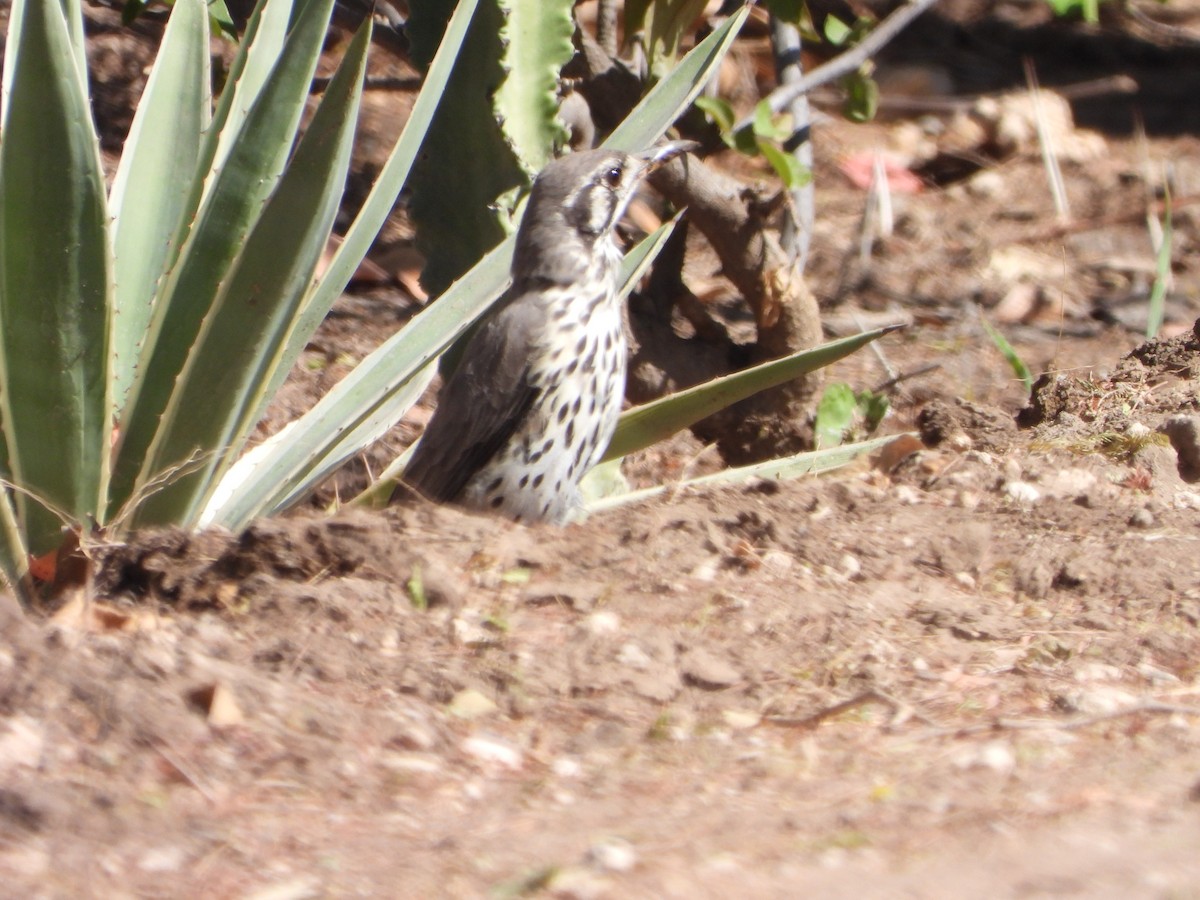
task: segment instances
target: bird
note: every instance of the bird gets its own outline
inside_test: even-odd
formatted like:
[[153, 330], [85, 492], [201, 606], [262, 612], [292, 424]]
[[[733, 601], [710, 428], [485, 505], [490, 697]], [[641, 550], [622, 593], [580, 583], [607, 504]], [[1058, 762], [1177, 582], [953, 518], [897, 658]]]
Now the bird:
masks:
[[628, 353], [618, 284], [621, 256], [615, 228], [644, 178], [670, 159], [698, 148], [692, 141], [670, 141], [634, 154], [606, 149], [570, 153], [547, 164], [534, 181], [516, 237], [509, 288], [476, 328], [440, 392], [437, 406], [391, 498], [394, 503], [413, 492], [429, 500], [497, 514], [519, 522], [566, 524], [581, 513], [580, 479], [601, 460], [615, 430], [624, 397]]

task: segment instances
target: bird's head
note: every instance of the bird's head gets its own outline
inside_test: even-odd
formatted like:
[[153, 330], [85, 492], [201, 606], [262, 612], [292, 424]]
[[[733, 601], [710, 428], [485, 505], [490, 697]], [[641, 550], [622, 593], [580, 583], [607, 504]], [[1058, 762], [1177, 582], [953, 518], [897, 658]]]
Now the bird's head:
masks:
[[549, 163], [534, 181], [529, 201], [518, 234], [514, 262], [514, 273], [565, 281], [577, 277], [576, 267], [585, 267], [597, 241], [609, 238], [643, 179], [668, 160], [700, 147], [693, 141], [671, 141], [636, 154], [604, 149], [574, 153]]

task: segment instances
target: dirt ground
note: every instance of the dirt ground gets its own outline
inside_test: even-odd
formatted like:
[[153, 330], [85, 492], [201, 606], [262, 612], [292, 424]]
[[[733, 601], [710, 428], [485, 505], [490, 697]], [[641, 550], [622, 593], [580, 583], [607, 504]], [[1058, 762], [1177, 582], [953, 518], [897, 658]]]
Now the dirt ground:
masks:
[[[891, 383], [886, 433], [919, 433], [875, 458], [815, 480], [673, 494], [562, 528], [530, 528], [432, 506], [324, 515], [310, 509], [233, 534], [147, 534], [105, 552], [92, 607], [69, 606], [52, 617], [0, 615], [0, 895], [16, 897], [744, 897], [1200, 897], [1200, 323], [1200, 233], [1193, 205], [1200, 190], [1200, 142], [1190, 133], [1128, 130], [1139, 95], [1115, 99], [1105, 131], [1061, 131], [1070, 220], [1056, 217], [1036, 138], [983, 139], [939, 100], [862, 127], [830, 118], [817, 128], [817, 211], [811, 278], [831, 335], [897, 319], [911, 326], [830, 373], [860, 390]], [[347, 296], [323, 328], [272, 415], [279, 422], [305, 406], [415, 308], [396, 287]], [[867, 192], [852, 182], [853, 161], [881, 150], [926, 178], [922, 191], [893, 194], [895, 229], [860, 249]], [[1150, 108], [1200, 65], [1200, 53], [1146, 43], [1126, 58], [1100, 52], [1094, 73], [1072, 56], [1070, 75], [1136, 74]], [[1173, 199], [1172, 275], [1163, 339], [1142, 345], [1155, 256], [1145, 212], [1166, 170]], [[630, 478], [670, 480], [714, 461], [686, 436], [630, 461]], [[1032, 401], [981, 325], [981, 312], [1005, 334], [1041, 382]], [[418, 414], [342, 479], [391, 457], [421, 426]], [[951, 20], [978, 45], [1006, 12]], [[892, 71], [955, 74], [918, 57], [894, 59]], [[753, 179], [745, 162], [722, 162]]]

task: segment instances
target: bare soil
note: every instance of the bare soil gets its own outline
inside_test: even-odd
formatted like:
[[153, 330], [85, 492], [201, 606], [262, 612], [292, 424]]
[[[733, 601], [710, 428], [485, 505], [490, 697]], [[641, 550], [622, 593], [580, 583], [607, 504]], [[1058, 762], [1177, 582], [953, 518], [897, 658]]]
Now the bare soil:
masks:
[[[553, 896], [558, 897], [1200, 897], [1200, 324], [1200, 237], [1192, 201], [1200, 182], [1200, 142], [1190, 133], [1095, 133], [1092, 154], [1062, 163], [1072, 217], [1056, 218], [1036, 138], [974, 159], [974, 174], [893, 197], [897, 228], [859, 253], [866, 194], [843, 174], [856, 154], [912, 149], [914, 115], [864, 127], [832, 121], [817, 128], [817, 229], [810, 275], [832, 335], [881, 321], [910, 320], [907, 331], [839, 365], [830, 376], [864, 390], [893, 382], [885, 432], [917, 433], [876, 458], [815, 480], [673, 494], [562, 528], [524, 527], [447, 508], [417, 506], [326, 515], [312, 508], [235, 533], [154, 533], [102, 550], [94, 596], [44, 617], [4, 614], [0, 659], [0, 895], [19, 897]], [[271, 416], [277, 424], [304, 407], [416, 307], [397, 287], [378, 287], [339, 303]], [[1163, 339], [1141, 339], [1155, 256], [1146, 221], [1147, 199], [1168, 164], [1174, 198], [1173, 275]], [[684, 436], [629, 463], [634, 481], [665, 480], [714, 464], [711, 454]], [[1032, 400], [980, 324], [981, 309], [1042, 380]], [[346, 490], [420, 429], [420, 413], [340, 478]], [[1168, 70], [1141, 77], [1148, 104], [1175, 88]], [[748, 179], [766, 176], [737, 158], [718, 159]]]

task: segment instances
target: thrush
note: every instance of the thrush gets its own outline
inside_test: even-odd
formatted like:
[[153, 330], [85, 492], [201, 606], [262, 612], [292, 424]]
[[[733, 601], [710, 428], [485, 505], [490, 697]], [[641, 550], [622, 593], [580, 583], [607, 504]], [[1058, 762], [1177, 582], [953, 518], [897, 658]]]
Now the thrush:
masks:
[[627, 355], [618, 284], [621, 254], [616, 241], [616, 226], [642, 180], [662, 163], [698, 146], [678, 140], [638, 153], [597, 150], [575, 153], [549, 163], [535, 180], [516, 239], [511, 286], [476, 329], [440, 393], [437, 407], [392, 499], [397, 499], [407, 486], [429, 500], [495, 512], [524, 522], [567, 522], [581, 507], [579, 481], [601, 458], [615, 430], [624, 395]]

